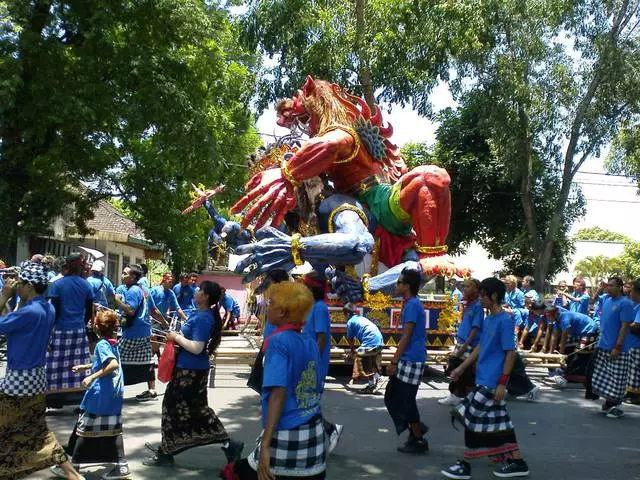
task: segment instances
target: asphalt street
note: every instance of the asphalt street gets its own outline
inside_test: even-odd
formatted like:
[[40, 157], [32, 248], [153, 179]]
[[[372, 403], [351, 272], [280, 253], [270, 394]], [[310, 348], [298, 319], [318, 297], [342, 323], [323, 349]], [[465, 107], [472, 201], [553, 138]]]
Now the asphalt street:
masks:
[[[515, 399], [509, 402], [509, 408], [523, 453], [530, 467], [532, 479], [562, 480], [567, 479], [595, 480], [616, 479], [640, 479], [640, 407], [626, 406], [626, 416], [621, 419], [610, 419], [598, 413], [600, 404], [583, 399], [583, 390], [570, 388], [562, 391], [543, 386], [543, 392], [537, 404]], [[415, 456], [397, 453], [395, 447], [405, 440], [396, 436], [384, 406], [383, 395], [362, 395], [344, 389], [349, 371], [342, 369], [332, 370], [323, 399], [323, 412], [328, 420], [346, 425], [338, 449], [328, 459], [327, 479], [383, 479], [396, 480], [441, 478], [440, 469], [455, 462], [463, 453], [463, 432], [452, 429], [447, 408], [438, 404], [437, 399], [447, 393], [446, 383], [440, 374], [426, 377], [419, 391], [418, 404], [424, 422], [430, 426], [429, 435], [430, 451], [424, 455]], [[140, 403], [133, 397], [145, 389], [140, 385], [127, 388], [124, 411], [125, 447], [134, 479], [169, 479], [218, 478], [218, 473], [224, 462], [224, 456], [217, 445], [193, 449], [177, 456], [175, 468], [144, 467], [141, 462], [149, 453], [144, 442], [159, 443], [162, 397], [155, 401]], [[214, 388], [209, 389], [209, 401], [232, 436], [245, 442], [245, 454], [251, 450], [260, 429], [259, 414], [259, 396], [245, 386], [249, 371], [247, 366], [218, 366]], [[48, 412], [48, 423], [64, 445], [75, 423], [73, 408]], [[473, 479], [494, 479], [488, 460], [473, 461]], [[107, 467], [90, 467], [82, 471], [88, 479], [98, 479]], [[34, 479], [52, 478], [44, 471], [28, 477]], [[164, 384], [158, 383], [160, 393], [164, 391]]]

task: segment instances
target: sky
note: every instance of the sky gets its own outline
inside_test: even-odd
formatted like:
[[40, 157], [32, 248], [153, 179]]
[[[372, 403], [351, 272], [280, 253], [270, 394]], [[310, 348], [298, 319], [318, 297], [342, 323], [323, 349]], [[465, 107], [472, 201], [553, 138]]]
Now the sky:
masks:
[[[618, 176], [605, 175], [605, 171], [602, 158], [590, 158], [583, 165], [573, 181], [579, 184], [587, 201], [585, 215], [574, 223], [572, 230], [573, 234], [579, 229], [596, 226], [621, 233], [636, 241], [640, 241], [640, 222], [635, 221], [640, 203], [637, 186], [631, 180]], [[399, 146], [414, 142], [434, 143], [437, 124], [419, 115], [408, 106], [392, 105], [382, 105], [384, 118], [393, 125], [394, 131], [392, 141]], [[275, 111], [271, 109], [264, 112], [257, 121], [258, 132], [276, 135], [285, 135], [289, 130], [277, 127]], [[434, 90], [431, 96], [434, 111], [451, 106], [455, 106], [455, 102], [451, 96], [446, 84], [440, 84]], [[264, 140], [269, 140], [269, 136], [264, 136]]]

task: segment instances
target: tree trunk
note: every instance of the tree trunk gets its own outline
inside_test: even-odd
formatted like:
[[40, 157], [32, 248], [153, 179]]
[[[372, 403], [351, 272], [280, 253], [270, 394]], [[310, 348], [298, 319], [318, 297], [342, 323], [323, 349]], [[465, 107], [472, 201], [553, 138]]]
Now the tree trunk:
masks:
[[356, 50], [359, 63], [359, 78], [363, 91], [365, 99], [371, 109], [375, 102], [374, 89], [372, 83], [368, 57], [365, 51], [365, 38], [366, 31], [365, 8], [366, 0], [356, 0], [355, 10], [356, 12]]

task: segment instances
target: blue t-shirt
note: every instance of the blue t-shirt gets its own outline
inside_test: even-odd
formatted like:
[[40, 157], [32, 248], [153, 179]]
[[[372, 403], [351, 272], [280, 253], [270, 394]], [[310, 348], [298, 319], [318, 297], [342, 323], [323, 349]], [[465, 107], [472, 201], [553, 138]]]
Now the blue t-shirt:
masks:
[[578, 301], [571, 301], [568, 309], [572, 312], [577, 312], [586, 315], [588, 314], [589, 308], [590, 298], [588, 294], [584, 293], [578, 296]]
[[525, 294], [525, 297], [529, 297], [531, 298], [533, 303], [534, 303], [538, 302], [539, 298], [538, 292], [533, 289], [530, 289], [532, 290], [528, 290]]
[[412, 337], [409, 344], [402, 354], [401, 360], [416, 362], [426, 362], [426, 316], [422, 302], [415, 296], [404, 301], [401, 316], [401, 323], [402, 329], [408, 323], [414, 323], [414, 327]]
[[604, 293], [599, 295], [594, 305], [593, 314], [593, 318], [596, 322], [599, 327], [600, 325], [600, 318], [602, 314], [602, 309], [604, 302], [609, 296], [608, 294]]
[[325, 333], [326, 339], [323, 350], [320, 354], [320, 363], [318, 366], [323, 381], [328, 372], [329, 367], [331, 343], [330, 324], [330, 317], [328, 308], [323, 300], [317, 300], [314, 304], [305, 322], [302, 332], [317, 342], [317, 333]]
[[[605, 300], [602, 309], [602, 314], [600, 320], [600, 338], [598, 347], [607, 350], [611, 350], [616, 344], [619, 332], [622, 322], [630, 323], [634, 321], [635, 315], [632, 301], [622, 295], [616, 298], [608, 297]], [[625, 341], [622, 347], [622, 352], [628, 351], [629, 345], [625, 336]]]
[[148, 315], [148, 305], [146, 299], [146, 292], [138, 285], [133, 285], [125, 290], [124, 297], [124, 302], [135, 310], [135, 319], [130, 327], [123, 330], [122, 337], [125, 338], [142, 338], [151, 336], [151, 324]]
[[42, 296], [36, 296], [27, 302], [23, 307], [4, 316], [0, 317], [0, 334], [7, 336], [7, 346], [8, 368], [13, 370], [20, 369], [29, 369], [44, 366], [52, 327], [55, 317], [55, 308]]
[[210, 338], [212, 333], [214, 318], [212, 310], [195, 310], [189, 315], [188, 319], [181, 328], [182, 335], [187, 339], [195, 341], [204, 342], [205, 346], [201, 353], [196, 355], [181, 348], [177, 356], [176, 367], [184, 369], [209, 370], [210, 364], [206, 344]]
[[529, 334], [533, 334], [537, 332], [539, 326], [539, 322], [544, 321], [544, 315], [536, 315], [531, 312], [530, 312], [527, 318], [527, 325]]
[[103, 276], [93, 275], [87, 278], [87, 280], [91, 287], [93, 294], [94, 302], [104, 307], [108, 307], [108, 297], [111, 297], [115, 295], [114, 287], [110, 280], [106, 276], [102, 275]]
[[324, 381], [324, 376], [318, 366], [321, 361], [315, 338], [289, 330], [280, 332], [272, 336], [265, 351], [262, 398], [262, 422], [265, 427], [268, 413], [268, 402], [272, 387], [284, 387], [288, 390], [283, 410], [276, 430], [292, 429], [309, 421], [312, 417], [320, 412], [320, 401], [322, 385]]
[[513, 309], [519, 308], [518, 309], [524, 308], [524, 303], [525, 297], [523, 292], [517, 288], [510, 292], [508, 290], [505, 295], [504, 303]]
[[353, 315], [348, 321], [346, 326], [347, 330], [346, 334], [348, 341], [356, 337], [360, 342], [360, 346], [373, 348], [385, 345], [384, 344], [382, 334], [377, 326], [367, 318], [359, 315]]
[[[636, 349], [640, 348], [640, 335], [635, 334], [629, 331], [625, 338], [625, 343], [628, 343], [627, 347]], [[634, 305], [634, 310], [635, 314], [633, 323], [640, 324], [640, 303]]]
[[139, 279], [138, 284], [139, 285], [146, 291], [148, 291], [150, 288], [150, 284], [148, 278], [145, 276], [144, 276]]
[[497, 314], [488, 315], [484, 320], [480, 344], [480, 351], [477, 363], [476, 372], [476, 383], [491, 389], [495, 389], [500, 376], [502, 375], [506, 356], [509, 351], [515, 350], [515, 322], [513, 317], [504, 311]]
[[194, 308], [194, 303], [195, 289], [192, 285], [188, 285], [184, 286], [180, 284], [178, 284], [173, 287], [173, 291], [175, 294], [179, 305], [182, 310], [186, 311]]
[[[121, 414], [123, 402], [124, 388], [122, 369], [120, 366], [115, 371], [94, 381], [89, 387], [85, 393], [80, 408], [91, 414], [98, 415], [108, 415], [113, 416]], [[117, 345], [112, 345], [105, 339], [101, 339], [96, 345], [94, 353], [95, 357], [91, 371], [95, 372], [104, 367], [107, 362], [114, 358], [120, 364], [120, 357]]]
[[236, 300], [227, 293], [225, 293], [221, 303], [222, 309], [223, 307], [226, 313], [231, 312], [231, 318], [238, 318], [240, 315], [240, 307]]
[[554, 330], [561, 332], [569, 331], [569, 335], [578, 336], [586, 336], [592, 334], [597, 331], [597, 326], [595, 321], [588, 316], [580, 313], [559, 308], [558, 318], [554, 325]]
[[482, 330], [482, 326], [485, 314], [479, 299], [476, 300], [465, 306], [460, 324], [457, 332], [457, 336], [459, 343], [465, 343], [473, 328], [478, 327], [479, 331], [470, 343], [471, 347], [478, 344], [480, 340], [480, 331]]
[[87, 301], [93, 301], [94, 297], [92, 288], [87, 280], [77, 275], [67, 275], [53, 283], [48, 290], [46, 295], [50, 298], [58, 298], [60, 311], [54, 329], [62, 331], [77, 330], [85, 327], [85, 316]]
[[179, 305], [175, 293], [170, 289], [165, 289], [161, 286], [155, 286], [149, 290], [149, 296], [153, 301], [153, 305], [159, 310], [162, 315], [167, 315], [167, 311], [176, 311], [179, 307]]

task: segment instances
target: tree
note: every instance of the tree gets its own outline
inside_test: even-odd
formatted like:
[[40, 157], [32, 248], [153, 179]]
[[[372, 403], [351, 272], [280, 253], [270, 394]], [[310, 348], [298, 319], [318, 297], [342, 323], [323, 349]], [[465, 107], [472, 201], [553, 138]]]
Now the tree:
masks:
[[592, 286], [596, 286], [602, 281], [614, 276], [619, 276], [623, 278], [629, 278], [627, 274], [628, 272], [626, 268], [625, 263], [621, 257], [607, 257], [602, 255], [586, 257], [576, 263], [575, 272], [579, 275], [589, 279]]
[[631, 241], [628, 237], [619, 233], [601, 228], [596, 226], [597, 227], [584, 228], [578, 231], [573, 237], [576, 240], [586, 240], [601, 241], [625, 243]]
[[[524, 216], [524, 229], [535, 263], [534, 276], [541, 287], [550, 273], [556, 246], [570, 217], [571, 207], [579, 192], [573, 183], [573, 177], [587, 159], [600, 153], [627, 119], [635, 117], [640, 107], [640, 77], [636, 66], [640, 55], [636, 33], [639, 2], [622, 0], [603, 2], [587, 0], [572, 2], [543, 0], [534, 2], [495, 1], [477, 5], [476, 14], [487, 27], [492, 40], [487, 47], [456, 58], [461, 79], [454, 87], [464, 109], [476, 94], [484, 98], [484, 121], [492, 151], [514, 184], [519, 186], [519, 200]], [[549, 198], [542, 209], [536, 206], [536, 192], [546, 185], [557, 190], [557, 196]], [[540, 216], [549, 216], [545, 222]]]
[[46, 233], [50, 219], [73, 203], [76, 223], [81, 232], [96, 200], [117, 192], [126, 207], [130, 208], [149, 239], [166, 245], [173, 263], [179, 265], [204, 248], [205, 238], [194, 239], [206, 230], [206, 221], [196, 216], [185, 218], [178, 214], [188, 201], [189, 182], [228, 183], [232, 192], [242, 182], [244, 170], [229, 164], [244, 164], [245, 155], [253, 149], [258, 139], [251, 131], [252, 117], [248, 108], [254, 80], [250, 70], [254, 59], [238, 46], [237, 31], [218, 2], [195, 2], [188, 0], [103, 1], [98, 4], [76, 0], [0, 1], [0, 130], [2, 174], [0, 178], [0, 223], [4, 230], [0, 242], [0, 256], [10, 257], [18, 235]]

